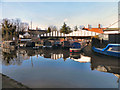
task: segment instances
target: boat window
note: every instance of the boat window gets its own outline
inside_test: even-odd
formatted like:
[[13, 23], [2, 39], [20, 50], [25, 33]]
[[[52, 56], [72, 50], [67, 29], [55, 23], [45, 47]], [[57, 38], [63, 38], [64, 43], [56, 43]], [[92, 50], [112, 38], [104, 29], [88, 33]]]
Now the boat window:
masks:
[[60, 44], [60, 42], [55, 42], [55, 44]]
[[111, 47], [107, 50], [109, 51], [113, 50], [116, 51], [120, 51], [120, 46], [115, 46]]
[[37, 44], [41, 44], [41, 42], [37, 42]]
[[11, 42], [10, 45], [15, 45], [15, 42]]

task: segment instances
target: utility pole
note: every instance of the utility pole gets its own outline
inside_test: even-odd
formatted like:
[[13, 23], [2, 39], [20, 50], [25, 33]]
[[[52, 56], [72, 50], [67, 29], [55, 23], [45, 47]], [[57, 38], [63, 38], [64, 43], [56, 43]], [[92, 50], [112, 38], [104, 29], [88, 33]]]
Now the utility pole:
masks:
[[32, 28], [32, 19], [31, 21], [31, 30]]
[[[118, 3], [118, 20], [120, 20], [120, 0]], [[118, 22], [118, 30], [120, 27], [120, 22]]]

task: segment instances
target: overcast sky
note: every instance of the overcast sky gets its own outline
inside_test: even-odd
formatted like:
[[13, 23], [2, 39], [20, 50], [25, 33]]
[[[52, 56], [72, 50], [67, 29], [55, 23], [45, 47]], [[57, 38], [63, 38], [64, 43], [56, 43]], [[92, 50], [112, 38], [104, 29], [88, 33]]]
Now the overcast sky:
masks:
[[[118, 3], [116, 2], [2, 2], [2, 6], [0, 3], [0, 8], [2, 8], [2, 17], [0, 14], [0, 17], [5, 18], [13, 19], [18, 18], [22, 19], [21, 20], [30, 24], [30, 23], [32, 19], [33, 27], [34, 28], [37, 26], [42, 29], [44, 29], [51, 25], [54, 25], [58, 27], [59, 29], [63, 24], [63, 22], [66, 22], [71, 28], [75, 26], [76, 25], [78, 26], [83, 25], [88, 26], [88, 24], [92, 25], [92, 27], [98, 27], [99, 22], [104, 27], [106, 27], [115, 22], [118, 20]], [[112, 27], [116, 27], [118, 26], [117, 24]]]

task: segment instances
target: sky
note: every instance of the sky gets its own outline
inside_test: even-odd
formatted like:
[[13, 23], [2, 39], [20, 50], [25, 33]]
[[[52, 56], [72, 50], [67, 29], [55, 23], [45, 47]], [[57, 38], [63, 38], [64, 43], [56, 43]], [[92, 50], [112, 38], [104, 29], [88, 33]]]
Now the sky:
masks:
[[[2, 2], [2, 5], [0, 2], [0, 9], [2, 10], [2, 14], [0, 14], [0, 19], [6, 18], [13, 19], [19, 18], [24, 22], [30, 23], [32, 20], [32, 26], [35, 30], [36, 27], [43, 29], [48, 28], [48, 26], [52, 26], [50, 25], [57, 26], [58, 28], [58, 29], [62, 26], [64, 22], [72, 28], [77, 25], [78, 27], [82, 25], [84, 25], [86, 28], [88, 25], [89, 24], [93, 26], [91, 27], [98, 27], [98, 24], [101, 24], [103, 28], [104, 27], [108, 27], [111, 23], [112, 24], [118, 20], [118, 2]], [[115, 24], [115, 25], [111, 27], [118, 27], [118, 24]]]

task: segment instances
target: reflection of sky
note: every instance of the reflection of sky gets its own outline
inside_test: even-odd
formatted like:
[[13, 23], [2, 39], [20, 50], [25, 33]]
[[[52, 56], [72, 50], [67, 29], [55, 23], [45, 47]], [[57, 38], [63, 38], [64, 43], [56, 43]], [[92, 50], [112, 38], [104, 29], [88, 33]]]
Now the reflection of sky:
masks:
[[66, 87], [72, 88], [70, 87], [77, 88], [117, 88], [117, 79], [113, 74], [96, 71], [91, 71], [90, 67], [90, 63], [82, 63], [76, 62], [68, 58], [67, 59], [65, 62], [63, 59], [54, 60], [47, 58], [47, 59], [43, 57], [39, 56], [38, 58], [35, 56], [32, 57], [31, 56], [29, 60], [24, 60], [22, 64], [19, 66], [15, 65], [5, 66], [3, 64], [3, 73], [16, 80], [21, 82], [26, 85], [30, 87], [42, 87], [40, 88], [49, 87], [59, 87], [68, 88]]
[[[108, 26], [116, 21], [117, 21], [118, 17], [118, 3], [116, 2], [85, 2], [87, 3], [81, 2], [68, 2], [70, 3], [62, 2], [33, 2], [29, 3], [23, 2], [25, 3], [15, 2], [17, 3], [13, 2], [9, 3], [8, 2], [4, 3], [6, 2], [2, 3], [2, 14], [3, 18], [20, 18], [24, 21], [30, 23], [31, 19], [33, 21], [33, 25], [34, 29], [37, 25], [38, 26], [43, 29], [48, 27], [50, 25], [55, 25], [58, 27], [62, 26], [63, 22], [65, 22], [72, 27], [76, 25], [80, 26], [81, 25], [85, 25], [90, 24], [94, 27], [97, 27], [97, 24], [101, 23], [104, 27]], [[116, 24], [115, 26], [117, 26]]]

